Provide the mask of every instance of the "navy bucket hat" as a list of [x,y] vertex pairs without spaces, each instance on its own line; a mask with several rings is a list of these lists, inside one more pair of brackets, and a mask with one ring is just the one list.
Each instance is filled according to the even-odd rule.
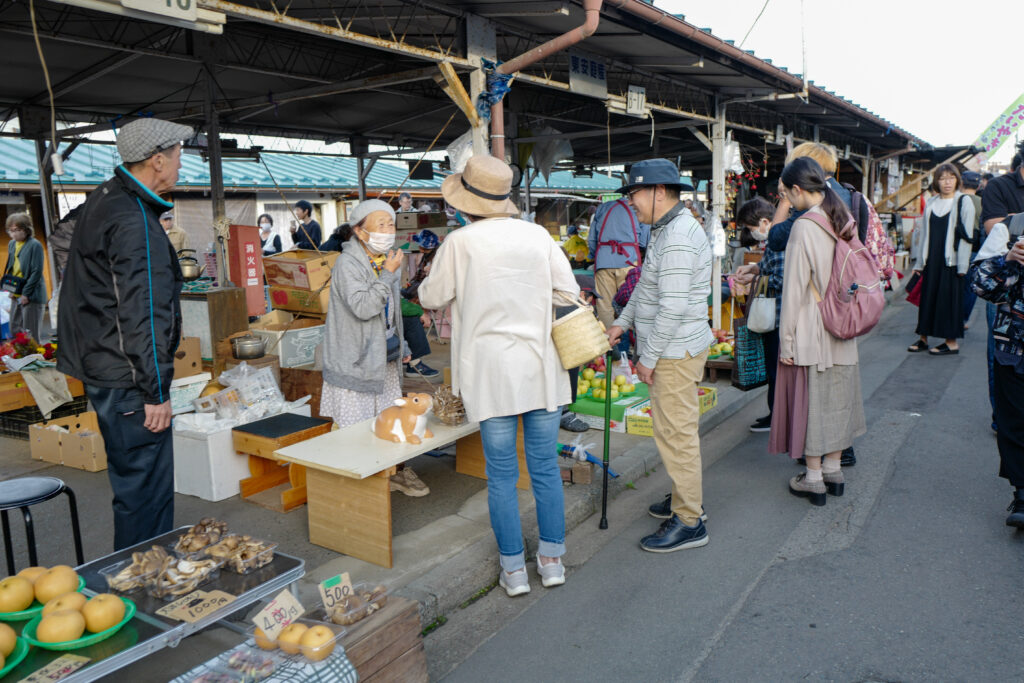
[[627,182],[617,191],[621,194],[625,194],[637,187],[660,185],[679,187],[683,185],[681,181],[678,167],[669,159],[651,159],[638,162],[631,166]]

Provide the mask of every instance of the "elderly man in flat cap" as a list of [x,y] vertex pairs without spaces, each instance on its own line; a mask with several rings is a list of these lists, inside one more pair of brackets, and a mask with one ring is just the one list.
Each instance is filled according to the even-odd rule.
[[179,303],[182,279],[175,251],[158,219],[173,204],[161,197],[172,189],[178,180],[182,141],[193,136],[192,128],[153,118],[133,121],[120,130],[116,144],[123,163],[115,169],[114,176],[92,192],[83,207],[72,239],[59,305],[60,371],[80,379],[97,414],[106,449],[113,496],[115,550],[123,549],[173,529],[174,470],[171,431],[170,385],[173,377],[173,357],[182,330]]

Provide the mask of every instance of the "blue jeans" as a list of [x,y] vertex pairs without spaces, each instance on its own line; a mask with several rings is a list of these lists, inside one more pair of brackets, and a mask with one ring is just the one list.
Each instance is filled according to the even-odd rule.
[[995,414],[996,415],[993,361],[994,363],[994,352],[995,348],[993,335],[997,306],[991,302],[986,302],[986,317],[988,329],[987,342],[987,358],[988,376],[989,396],[992,412],[992,423],[993,427],[997,426]]
[[[491,524],[497,541],[502,569],[509,573],[525,567],[525,556],[516,485],[519,474],[517,450],[518,414],[483,420],[479,425],[486,462],[486,473],[488,480],[488,501]],[[549,412],[541,409],[522,414],[525,457],[536,504],[540,540],[538,553],[547,557],[561,557],[565,552],[565,528],[563,486],[557,461],[557,443],[561,410]]]

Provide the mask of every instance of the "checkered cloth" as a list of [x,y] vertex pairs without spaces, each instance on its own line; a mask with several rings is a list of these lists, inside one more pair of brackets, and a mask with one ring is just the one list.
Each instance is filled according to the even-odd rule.
[[248,644],[244,643],[192,669],[185,674],[174,679],[171,683],[191,683],[198,677],[207,673],[225,671],[227,662],[235,652],[252,651],[273,660],[276,668],[269,677],[261,679],[261,683],[357,683],[358,675],[339,642],[333,653],[322,662],[310,662],[301,655],[287,655],[279,650],[269,651],[257,650]]
[[172,122],[153,118],[145,118],[132,121],[121,128],[117,135],[117,148],[122,161],[126,163],[133,163],[145,160],[160,151],[188,139],[193,136],[193,128]]

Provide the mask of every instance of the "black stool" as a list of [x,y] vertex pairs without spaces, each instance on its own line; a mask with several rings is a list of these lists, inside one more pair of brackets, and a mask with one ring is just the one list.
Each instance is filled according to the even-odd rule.
[[62,493],[68,496],[77,561],[78,565],[84,564],[76,498],[72,490],[60,479],[53,477],[24,477],[0,482],[0,512],[8,572],[12,577],[15,573],[15,568],[8,515],[8,510],[20,508],[24,516],[30,565],[34,567],[38,565],[33,524],[29,507],[53,498]]

